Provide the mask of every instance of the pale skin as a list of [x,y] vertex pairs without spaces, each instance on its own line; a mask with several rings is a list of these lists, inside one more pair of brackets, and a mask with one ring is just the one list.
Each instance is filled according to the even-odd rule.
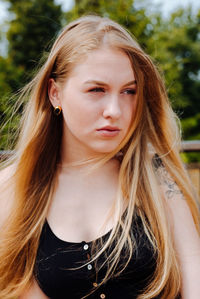
[[[125,136],[135,112],[137,102],[135,77],[128,57],[123,53],[112,49],[104,48],[93,52],[83,64],[76,66],[71,76],[63,87],[51,79],[49,83],[49,97],[53,106],[62,106],[64,121],[64,131],[62,145],[62,164],[58,173],[58,182],[47,218],[54,233],[61,239],[74,242],[89,241],[94,240],[111,229],[113,224],[111,218],[107,225],[103,226],[114,199],[117,188],[119,165],[118,161],[114,159],[86,176],[87,165],[66,168],[66,164],[98,156],[115,149]],[[180,191],[169,184],[168,180],[162,179],[160,183],[161,193],[166,204],[166,210],[169,218],[182,271],[182,299],[200,299],[199,279],[200,275],[200,240],[188,207]],[[34,279],[30,288],[20,296],[20,299],[43,299],[48,298],[41,290]],[[114,137],[104,137],[96,130],[107,125],[119,127],[119,133]],[[167,174],[161,169],[160,177],[164,178]],[[96,81],[91,83],[87,81]]]
[[192,298],[196,299],[200,298],[200,286],[199,282],[200,272],[200,238],[195,226],[192,216],[188,207],[187,203],[178,187],[164,167],[159,167],[158,171],[158,175],[161,189],[161,193],[163,198],[166,205],[167,214],[170,224],[174,239],[177,255],[181,268],[182,285],[181,289],[181,293],[182,299],[188,299]]
[[[65,167],[66,164],[82,160],[83,159],[93,158],[115,149],[125,136],[133,118],[137,99],[135,77],[129,59],[124,53],[107,49],[102,49],[90,54],[86,62],[75,68],[68,81],[63,87],[51,80],[49,83],[49,96],[53,106],[61,106],[63,115],[65,119],[64,128],[64,134],[62,146],[62,164],[58,176],[58,183],[47,218],[50,225],[54,233],[61,239],[74,242],[89,241],[94,240],[111,229],[113,225],[112,220],[108,221],[106,226],[103,226],[113,202],[117,188],[118,180],[119,164],[118,160],[113,159],[90,174],[86,173],[88,170],[88,166]],[[47,297],[40,289],[35,280],[30,288],[19,299],[43,299]],[[106,137],[101,135],[95,130],[109,125],[117,127],[121,130],[118,135],[113,137]]]

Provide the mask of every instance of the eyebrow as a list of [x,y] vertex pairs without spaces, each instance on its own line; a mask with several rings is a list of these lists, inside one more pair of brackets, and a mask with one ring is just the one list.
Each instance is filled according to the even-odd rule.
[[[109,85],[101,81],[95,80],[88,80],[83,83],[85,84],[93,84],[101,86],[107,86]],[[136,80],[133,80],[129,82],[122,86],[125,87],[131,85],[137,85],[137,84]]]

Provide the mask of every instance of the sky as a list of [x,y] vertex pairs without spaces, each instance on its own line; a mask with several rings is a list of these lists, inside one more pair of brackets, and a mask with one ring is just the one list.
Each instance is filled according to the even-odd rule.
[[[170,15],[170,13],[180,7],[186,7],[191,4],[193,11],[200,9],[200,1],[198,0],[148,0],[149,5],[150,6],[145,8],[147,8],[149,12],[156,10],[161,11],[161,12],[164,18]],[[2,0],[0,0],[0,30],[4,32],[7,30],[7,26],[2,26],[8,18],[8,10],[7,12],[8,7],[8,3]],[[64,11],[70,10],[73,6],[74,1],[72,0],[56,0],[54,1],[60,4],[61,4]],[[5,37],[3,41],[4,42],[0,42],[0,55],[4,55],[4,54],[6,50],[6,42]]]
[[[148,8],[151,10],[154,5],[158,8],[157,9],[161,10],[162,14],[165,16],[169,15],[170,13],[178,7],[185,7],[189,5],[191,5],[192,6],[194,10],[199,9],[200,9],[200,4],[199,0],[149,0],[149,3],[152,3],[152,6]],[[0,24],[4,22],[4,21],[7,17],[7,8],[8,4],[2,0],[0,0]],[[66,11],[71,9],[73,5],[74,1],[72,0],[55,0],[56,3],[62,4],[63,10],[65,10]]]
[[180,7],[187,7],[190,5],[191,5],[194,11],[200,9],[200,1],[198,0],[163,0],[165,1],[159,0],[151,0],[150,3],[151,1],[153,5],[157,6],[157,8],[161,11],[164,16],[168,16],[169,14],[175,10]]
[[[166,16],[168,15],[174,10],[178,7],[185,7],[189,5],[190,5],[194,8],[192,9],[200,9],[200,4],[199,0],[149,0],[149,3],[151,3],[157,7],[157,9],[160,9],[163,15]],[[62,4],[63,9],[66,10],[70,10],[73,5],[74,1],[72,0],[54,0],[58,3]],[[151,10],[152,9],[152,5],[149,9]]]

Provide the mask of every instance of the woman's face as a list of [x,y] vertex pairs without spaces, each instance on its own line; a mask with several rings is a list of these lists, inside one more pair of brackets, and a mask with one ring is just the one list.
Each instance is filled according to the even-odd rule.
[[70,75],[62,86],[50,81],[49,96],[54,107],[60,105],[62,108],[64,122],[63,133],[63,140],[64,148],[70,152],[78,156],[87,158],[96,156],[101,153],[108,153],[114,150],[122,141],[127,133],[133,118],[137,103],[136,84],[135,78],[129,58],[124,52],[106,47],[96,50],[91,51],[83,62],[75,66]]

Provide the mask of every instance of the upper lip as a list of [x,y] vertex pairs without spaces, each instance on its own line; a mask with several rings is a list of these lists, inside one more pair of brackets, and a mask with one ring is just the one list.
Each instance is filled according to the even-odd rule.
[[118,127],[114,126],[106,126],[99,128],[98,131],[100,130],[104,130],[115,131],[119,131],[120,129]]

